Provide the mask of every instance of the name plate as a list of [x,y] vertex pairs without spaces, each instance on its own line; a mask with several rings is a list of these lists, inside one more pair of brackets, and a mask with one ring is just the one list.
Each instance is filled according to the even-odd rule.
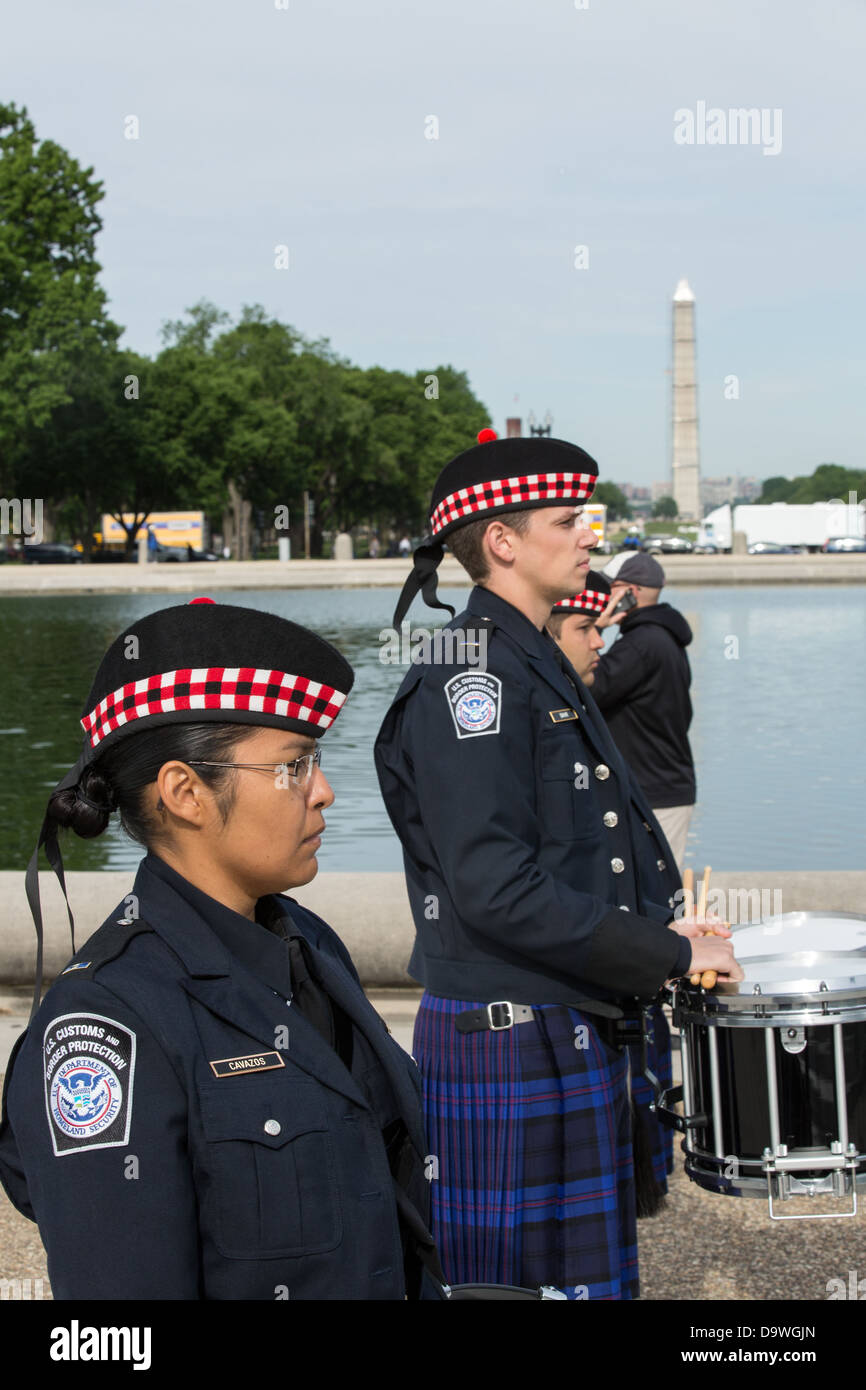
[[216,1077],[250,1074],[267,1070],[284,1067],[284,1062],[279,1053],[275,1052],[261,1052],[228,1059],[212,1060],[208,1063]]

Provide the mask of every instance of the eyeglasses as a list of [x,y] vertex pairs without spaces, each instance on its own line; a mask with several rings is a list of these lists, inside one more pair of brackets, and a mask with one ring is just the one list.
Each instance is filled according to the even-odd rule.
[[287,777],[292,779],[295,785],[306,787],[311,781],[314,768],[321,767],[322,751],[320,747],[313,752],[305,754],[288,763],[268,764],[242,764],[231,762],[213,762],[201,760],[186,760],[191,765],[261,770],[275,775],[275,785],[286,785],[280,779]]

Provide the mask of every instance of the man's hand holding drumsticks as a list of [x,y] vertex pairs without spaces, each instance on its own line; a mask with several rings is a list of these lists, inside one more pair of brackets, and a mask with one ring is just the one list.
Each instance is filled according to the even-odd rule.
[[686,869],[682,875],[687,915],[669,924],[670,928],[679,934],[692,938],[692,957],[689,971],[692,984],[700,984],[705,988],[712,988],[718,979],[736,981],[744,979],[744,973],[734,956],[730,926],[713,913],[707,914],[706,909],[711,869],[706,867],[697,909],[693,915],[688,909],[694,902],[694,870]]

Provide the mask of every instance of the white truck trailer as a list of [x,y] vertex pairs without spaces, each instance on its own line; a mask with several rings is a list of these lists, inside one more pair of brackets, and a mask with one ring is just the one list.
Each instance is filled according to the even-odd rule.
[[826,540],[833,536],[862,535],[866,532],[863,503],[835,501],[791,505],[787,503],[724,505],[708,513],[700,525],[697,542],[698,546],[712,545],[721,550],[731,550],[733,531],[745,532],[748,545],[763,541],[804,547],[811,551],[819,551]]

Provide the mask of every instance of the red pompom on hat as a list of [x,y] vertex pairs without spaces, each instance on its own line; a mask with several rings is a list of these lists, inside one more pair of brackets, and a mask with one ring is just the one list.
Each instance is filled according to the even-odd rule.
[[208,597],[198,597],[189,601],[189,605],[198,604],[212,604],[216,602],[213,599]]
[[477,442],[480,444],[490,442],[496,440],[498,436],[496,431],[490,428],[484,428],[477,434]]

